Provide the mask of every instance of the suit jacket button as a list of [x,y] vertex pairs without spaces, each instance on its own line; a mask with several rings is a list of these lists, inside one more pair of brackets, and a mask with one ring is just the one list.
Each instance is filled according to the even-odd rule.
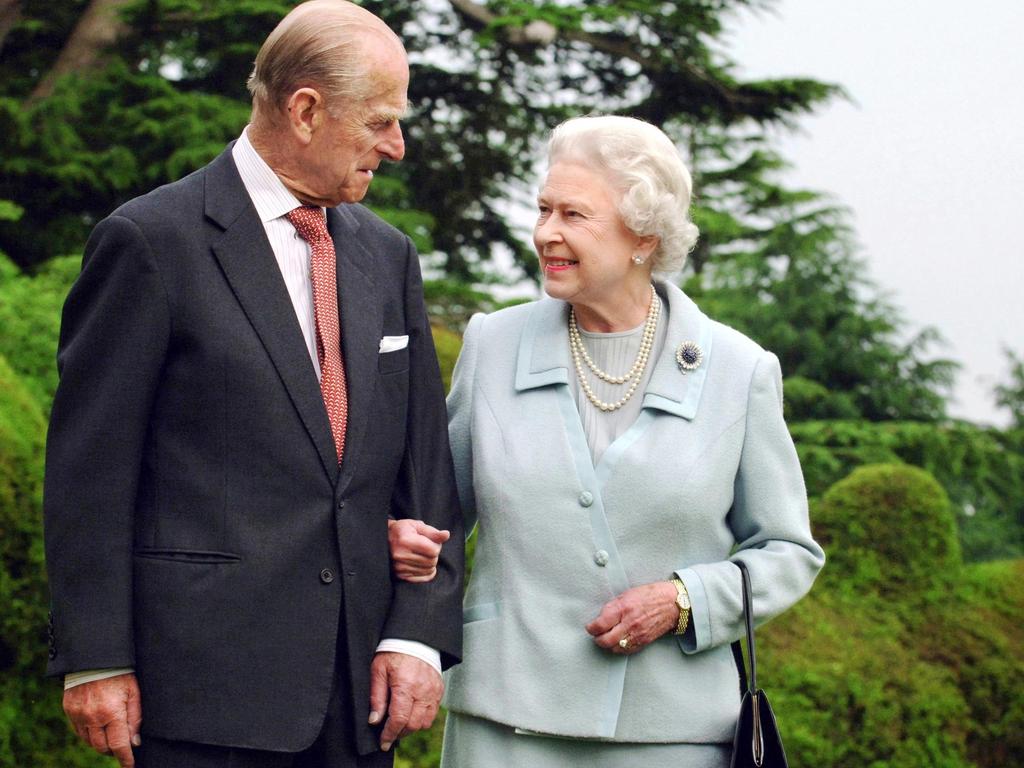
[[588,491],[583,491],[578,498],[579,504],[583,507],[589,507],[593,504],[594,498],[592,493]]
[[606,566],[609,560],[609,556],[608,552],[602,549],[595,552],[594,557],[594,561],[597,565],[602,567]]
[[320,571],[319,577],[321,581],[325,584],[329,584],[333,582],[335,577],[334,573],[331,569],[325,568]]

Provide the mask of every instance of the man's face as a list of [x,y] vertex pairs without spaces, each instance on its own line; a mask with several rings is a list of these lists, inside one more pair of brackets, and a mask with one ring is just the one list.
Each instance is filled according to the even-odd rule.
[[314,133],[312,142],[305,153],[304,184],[316,197],[334,204],[359,202],[366,194],[374,173],[382,160],[400,161],[404,155],[404,142],[398,119],[406,112],[409,71],[404,54],[397,47],[387,46],[382,50],[368,50],[367,97],[333,107],[334,114],[324,112],[322,125]]

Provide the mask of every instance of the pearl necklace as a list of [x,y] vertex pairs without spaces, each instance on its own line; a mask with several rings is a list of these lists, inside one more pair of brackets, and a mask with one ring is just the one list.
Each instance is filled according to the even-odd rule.
[[[579,383],[585,394],[592,404],[603,412],[609,412],[621,408],[633,395],[643,377],[653,344],[660,312],[661,303],[652,285],[651,291],[652,295],[637,356],[631,368],[623,376],[614,376],[603,371],[592,360],[586,350],[577,325],[574,309],[570,307],[569,322],[569,333],[570,347]],[[583,368],[583,362],[600,379],[610,384],[621,385],[630,382],[629,390],[615,403],[606,403],[597,397],[586,378]]]

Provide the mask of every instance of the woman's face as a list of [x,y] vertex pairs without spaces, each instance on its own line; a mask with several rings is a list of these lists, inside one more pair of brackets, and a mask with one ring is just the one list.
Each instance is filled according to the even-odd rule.
[[601,176],[582,165],[570,162],[559,162],[551,167],[538,199],[539,213],[533,236],[542,271],[544,291],[552,297],[568,301],[576,307],[599,309],[613,305],[626,289],[628,282],[639,279],[645,285],[650,281],[650,267],[640,268],[631,259],[638,253],[647,258],[651,249],[644,244],[651,238],[640,238],[626,227],[617,210],[619,195]]

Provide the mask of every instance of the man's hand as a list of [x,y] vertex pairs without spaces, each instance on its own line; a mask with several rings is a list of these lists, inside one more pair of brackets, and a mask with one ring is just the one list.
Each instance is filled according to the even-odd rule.
[[63,699],[63,708],[79,737],[99,753],[115,756],[122,768],[132,768],[135,764],[132,747],[141,744],[139,733],[142,718],[140,692],[135,674],[124,674],[75,686],[65,691]]
[[442,544],[450,538],[450,531],[437,529],[419,520],[409,519],[388,520],[389,542],[393,572],[398,578],[415,583],[429,582],[434,578]]
[[401,653],[381,652],[375,655],[371,664],[370,683],[370,708],[369,723],[374,726],[381,721],[386,710],[387,717],[380,739],[381,749],[386,752],[397,739],[415,731],[430,728],[437,713],[444,687],[440,674],[430,665],[413,656]]

